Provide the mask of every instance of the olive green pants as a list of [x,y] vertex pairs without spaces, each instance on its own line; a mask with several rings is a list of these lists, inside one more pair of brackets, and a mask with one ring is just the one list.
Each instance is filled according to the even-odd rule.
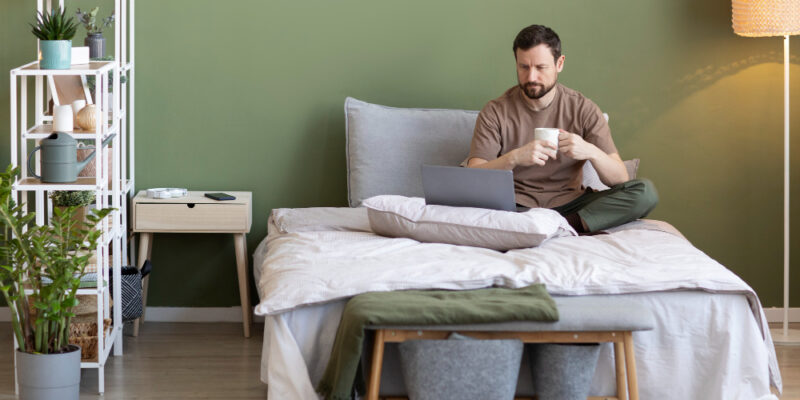
[[597,191],[587,188],[585,193],[576,199],[566,204],[552,209],[563,215],[578,214],[584,222],[589,232],[593,232],[617,226],[644,217],[654,209],[658,202],[658,194],[652,182],[647,179],[635,179],[614,186],[607,190]]

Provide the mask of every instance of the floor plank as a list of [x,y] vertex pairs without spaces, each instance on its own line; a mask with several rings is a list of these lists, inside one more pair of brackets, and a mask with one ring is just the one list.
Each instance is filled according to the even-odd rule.
[[[242,337],[240,323],[160,323],[148,322],[142,326],[139,337],[124,336],[125,354],[121,357],[110,357],[106,370],[106,391],[104,396],[97,395],[97,371],[92,369],[82,369],[81,386],[81,400],[98,399],[108,400],[127,399],[183,399],[190,398],[213,399],[266,399],[266,386],[259,380],[261,347],[263,338],[263,324],[254,324],[253,336],[249,340]],[[778,346],[776,350],[784,383],[784,391],[781,400],[800,400],[800,347]],[[10,323],[0,323],[0,400],[14,399],[12,344]],[[800,328],[800,324],[793,324],[793,328]]]

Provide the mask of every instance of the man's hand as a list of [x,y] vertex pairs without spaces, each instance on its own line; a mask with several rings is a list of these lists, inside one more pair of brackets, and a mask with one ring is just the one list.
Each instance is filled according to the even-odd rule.
[[556,146],[547,141],[541,140],[534,140],[521,147],[513,150],[513,164],[516,166],[528,166],[535,165],[544,166],[547,160],[556,158],[557,154]]
[[579,135],[568,132],[564,130],[560,130],[559,137],[559,151],[571,158],[577,160],[589,160],[598,156],[598,152],[602,151],[594,145],[587,142]]
[[602,182],[608,186],[613,186],[620,183],[626,182],[629,178],[625,166],[618,153],[607,154],[602,150],[593,144],[587,142],[579,135],[562,130],[560,130],[559,137],[559,152],[575,160],[590,160]]

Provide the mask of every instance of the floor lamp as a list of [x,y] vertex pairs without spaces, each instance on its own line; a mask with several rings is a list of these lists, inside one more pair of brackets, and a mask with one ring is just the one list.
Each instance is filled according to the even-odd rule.
[[789,135],[789,36],[800,34],[800,0],[732,0],[732,22],[734,32],[739,35],[749,37],[784,36],[784,272],[783,325],[781,329],[772,330],[773,341],[777,344],[800,345],[800,330],[788,328],[789,317],[789,190],[790,186],[789,175],[790,158]]

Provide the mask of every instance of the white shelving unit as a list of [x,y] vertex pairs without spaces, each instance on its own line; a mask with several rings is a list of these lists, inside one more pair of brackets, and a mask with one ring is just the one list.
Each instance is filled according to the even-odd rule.
[[[81,363],[81,368],[98,368],[98,392],[104,393],[104,366],[113,348],[114,356],[122,355],[121,266],[125,264],[130,265],[128,254],[133,252],[128,240],[128,205],[134,194],[134,67],[134,0],[115,0],[114,47],[114,61],[96,61],[62,70],[40,69],[37,60],[10,71],[10,136],[12,165],[21,167],[21,174],[13,186],[13,194],[26,211],[31,207],[36,211],[36,224],[46,224],[45,216],[52,215],[52,204],[47,194],[54,191],[89,190],[95,192],[97,208],[111,207],[116,209],[97,226],[103,233],[97,247],[97,287],[80,289],[78,295],[97,295],[98,361]],[[46,103],[52,98],[51,87],[45,80],[58,75],[93,76],[95,80],[94,103],[98,105],[95,121],[100,121],[94,131],[82,131],[68,132],[76,139],[94,140],[95,150],[96,177],[80,177],[77,182],[66,184],[44,183],[27,173],[28,152],[41,140],[53,133],[51,116],[45,115]],[[32,126],[28,114],[28,86],[30,78],[35,81]],[[103,320],[111,317],[109,297],[113,298],[113,320],[108,335],[103,335]],[[56,5],[54,0],[37,0],[37,11],[46,12]],[[101,143],[112,134],[110,167]],[[40,174],[39,151],[35,158],[36,174]],[[114,105],[107,114],[101,108],[108,104]],[[58,0],[58,6],[64,8],[64,0]],[[109,289],[109,282],[113,282],[113,294]],[[121,76],[126,76],[127,82],[121,83]],[[31,196],[35,202],[29,204]]]

